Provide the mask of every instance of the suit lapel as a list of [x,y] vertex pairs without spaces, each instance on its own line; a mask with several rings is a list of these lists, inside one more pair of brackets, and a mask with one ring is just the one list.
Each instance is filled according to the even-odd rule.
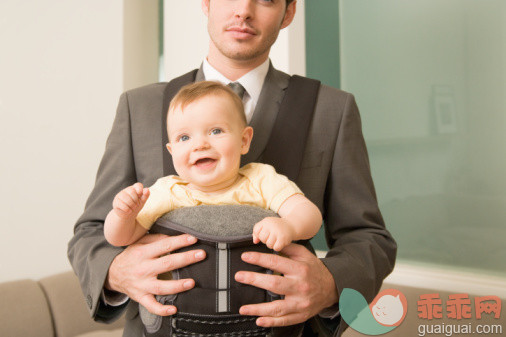
[[254,133],[250,150],[247,154],[242,157],[241,166],[251,162],[259,161],[260,158],[267,144],[283,98],[290,79],[288,75],[274,69],[271,63],[264,82],[261,93],[250,124],[254,128]]
[[204,81],[205,79],[204,73],[203,70],[203,66],[201,65],[197,72],[195,79],[195,83],[196,82]]

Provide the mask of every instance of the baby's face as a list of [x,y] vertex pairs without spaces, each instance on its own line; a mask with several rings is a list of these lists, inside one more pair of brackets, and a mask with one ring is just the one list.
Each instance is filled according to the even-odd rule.
[[245,127],[232,101],[226,95],[208,95],[189,104],[182,111],[180,106],[168,113],[168,128],[169,142],[167,146],[172,155],[174,166],[179,176],[190,183],[190,187],[206,192],[217,191],[230,186],[237,179],[241,155],[248,152],[253,132],[251,127]]

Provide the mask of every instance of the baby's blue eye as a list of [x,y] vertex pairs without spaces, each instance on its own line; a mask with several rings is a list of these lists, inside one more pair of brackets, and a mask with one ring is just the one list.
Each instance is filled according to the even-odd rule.
[[189,136],[185,135],[183,135],[179,137],[179,141],[184,141],[182,142],[189,140]]
[[218,129],[214,129],[210,132],[212,133],[210,134],[217,135],[222,133],[222,130],[217,128]]

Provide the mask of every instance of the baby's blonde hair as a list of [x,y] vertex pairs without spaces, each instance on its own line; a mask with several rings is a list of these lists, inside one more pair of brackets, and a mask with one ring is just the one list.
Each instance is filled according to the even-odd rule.
[[183,109],[188,105],[204,97],[211,95],[220,95],[228,96],[232,101],[236,108],[241,120],[246,127],[247,121],[242,100],[230,87],[219,82],[213,81],[200,81],[202,82],[197,82],[183,86],[174,97],[169,105],[168,114],[178,108]]

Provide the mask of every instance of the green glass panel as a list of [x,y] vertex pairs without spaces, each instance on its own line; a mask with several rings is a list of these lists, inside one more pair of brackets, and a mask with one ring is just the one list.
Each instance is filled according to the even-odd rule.
[[312,1],[305,1],[306,42],[306,72],[308,77],[314,78],[319,80],[325,84],[336,88],[340,87],[339,48],[339,2],[336,0],[314,0]]
[[341,0],[340,5],[341,87],[355,95],[361,112],[364,133],[368,147],[373,175],[381,209],[388,227],[398,242],[398,259],[449,266],[460,269],[484,270],[488,273],[505,273],[506,267],[506,110],[506,0],[435,0],[413,1],[389,0]]

